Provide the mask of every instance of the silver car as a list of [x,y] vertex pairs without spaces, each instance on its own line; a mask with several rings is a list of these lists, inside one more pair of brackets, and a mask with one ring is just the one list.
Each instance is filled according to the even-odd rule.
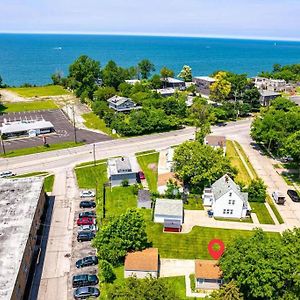
[[14,176],[16,175],[12,172],[10,171],[2,171],[4,172],[0,172],[0,178],[4,178]]
[[89,231],[95,233],[96,233],[98,229],[96,225],[81,225],[79,228],[79,232],[86,231],[84,232]]
[[80,197],[82,198],[86,198],[95,197],[95,192],[94,192],[90,190],[85,190],[80,192]]

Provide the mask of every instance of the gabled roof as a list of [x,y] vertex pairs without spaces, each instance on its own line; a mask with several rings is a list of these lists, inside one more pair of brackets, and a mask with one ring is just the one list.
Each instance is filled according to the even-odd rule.
[[168,199],[156,199],[155,206],[155,214],[162,215],[177,217],[183,217],[183,202],[182,200]]
[[125,259],[125,271],[144,271],[157,272],[158,270],[159,265],[158,256],[158,248],[149,248],[144,250],[128,253]]
[[212,184],[211,188],[214,195],[215,200],[219,199],[221,197],[229,191],[232,190],[246,203],[248,202],[248,193],[241,192],[240,187],[226,174]]
[[195,278],[215,279],[221,279],[222,275],[222,272],[218,265],[218,261],[214,260],[196,260],[195,263]]

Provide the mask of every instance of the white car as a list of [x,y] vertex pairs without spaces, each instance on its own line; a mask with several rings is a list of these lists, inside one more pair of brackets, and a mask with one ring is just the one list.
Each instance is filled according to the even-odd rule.
[[79,228],[79,232],[86,231],[90,231],[94,233],[96,233],[98,229],[96,225],[81,225]]
[[14,176],[16,175],[12,172],[10,171],[2,171],[4,172],[0,172],[0,178],[4,178]]
[[82,198],[86,198],[95,197],[95,193],[93,191],[89,190],[85,190],[80,192],[80,197]]

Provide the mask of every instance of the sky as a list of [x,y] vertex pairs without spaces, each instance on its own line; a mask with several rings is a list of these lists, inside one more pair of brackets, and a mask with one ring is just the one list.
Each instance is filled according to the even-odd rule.
[[300,0],[294,0],[172,0],[166,1],[160,0],[40,0],[0,0],[0,32],[57,33],[87,33],[164,35],[185,36],[203,36],[265,38],[300,40]]

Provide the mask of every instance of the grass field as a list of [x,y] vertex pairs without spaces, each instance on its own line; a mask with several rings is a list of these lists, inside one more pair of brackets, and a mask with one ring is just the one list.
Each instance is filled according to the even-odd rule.
[[[159,153],[157,152],[151,153],[142,154],[138,153],[136,154],[138,162],[145,175],[149,188],[150,191],[155,192],[157,191],[157,186],[158,174],[157,169],[159,157]],[[151,165],[152,169],[148,166]]]
[[189,195],[188,200],[187,198],[187,203],[184,203],[184,209],[189,210],[204,210],[202,198],[198,195]]
[[275,224],[264,203],[251,202],[250,205],[252,209],[252,212],[256,213],[258,219],[261,224]]
[[85,121],[84,124],[87,128],[94,129],[101,131],[115,138],[119,137],[118,136],[117,134],[112,134],[112,130],[106,126],[105,122],[96,115],[95,114],[91,112],[91,113],[82,114],[82,118],[83,117]]
[[23,97],[32,98],[30,97],[35,97],[54,96],[67,95],[71,93],[69,92],[62,87],[57,85],[50,85],[48,86],[29,87],[15,88],[10,88],[6,89],[9,90]]
[[165,277],[161,279],[166,282],[167,282],[172,289],[176,291],[176,295],[182,300],[191,299],[193,298],[186,297],[185,278],[184,276],[178,276],[174,277]]
[[54,109],[58,109],[58,106],[51,100],[46,100],[44,101],[38,101],[26,102],[2,103],[0,106],[0,113],[23,112],[30,111],[43,110]]
[[236,181],[241,182],[247,185],[250,184],[251,180],[251,179],[244,165],[234,147],[233,142],[234,141],[227,140],[226,145],[226,155],[230,161],[232,165],[233,166],[238,169],[238,173],[236,177]]
[[42,146],[38,146],[29,148],[18,149],[9,151],[6,152],[6,155],[2,154],[0,154],[0,157],[10,158],[13,157],[27,155],[38,153],[51,151],[64,149],[67,148],[75,147],[80,146],[85,144],[83,143],[68,142],[65,142],[61,143],[49,145],[49,147]]

